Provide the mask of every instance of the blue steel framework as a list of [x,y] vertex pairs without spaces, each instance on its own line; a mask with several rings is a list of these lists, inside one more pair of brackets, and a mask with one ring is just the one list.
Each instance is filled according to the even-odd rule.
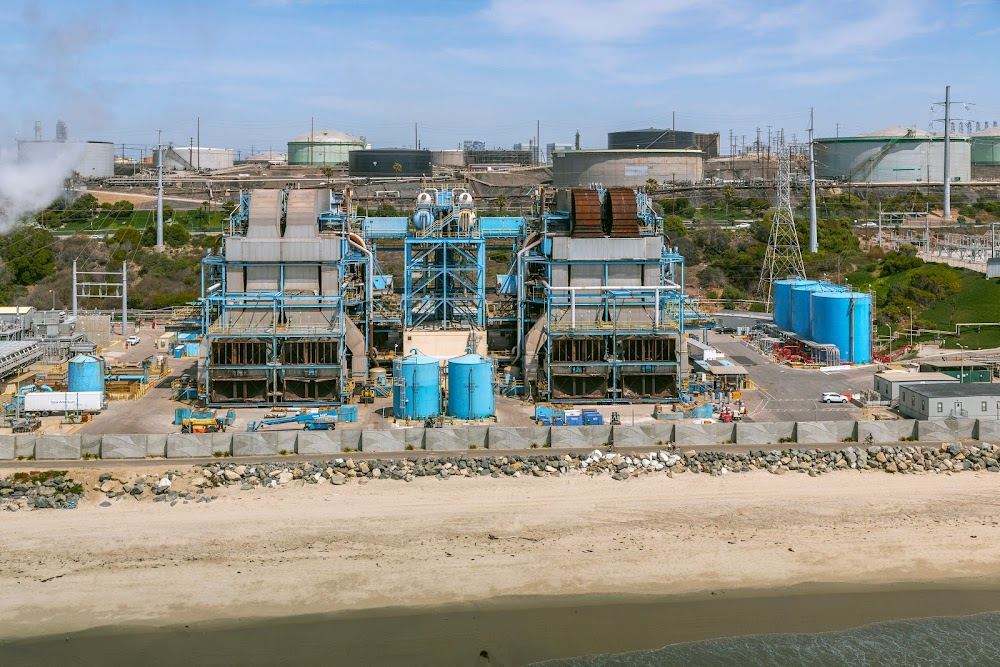
[[405,239],[404,295],[402,305],[404,329],[428,325],[438,326],[442,329],[468,327],[483,328],[486,324],[486,247],[470,192],[464,189],[444,189],[428,188],[418,195],[416,212],[413,217],[416,232]]
[[[527,367],[527,347],[530,331],[540,319],[546,341],[539,351],[539,373],[533,378],[522,372],[524,387],[508,380],[501,390],[510,395],[523,391],[537,399],[559,403],[587,401],[600,403],[677,401],[683,388],[685,372],[680,344],[687,325],[708,326],[707,321],[684,294],[684,257],[665,245],[657,259],[627,258],[592,260],[556,260],[552,258],[552,236],[567,236],[573,226],[569,211],[550,211],[543,192],[537,204],[540,211],[540,234],[530,237],[507,275],[521,277],[516,287],[520,367]],[[600,267],[603,271],[602,287],[553,287],[553,268],[572,266]],[[655,286],[609,287],[612,266],[642,267],[638,275],[646,275],[647,266],[658,272],[659,280]],[[661,236],[663,220],[654,212],[644,192],[639,192],[636,199],[641,236]],[[599,319],[576,319],[576,310],[601,313]],[[592,378],[596,381],[589,385],[585,378]]]
[[[372,300],[367,298],[376,269],[373,257],[359,237],[349,233],[350,204],[341,193],[332,193],[329,211],[322,213],[317,221],[322,236],[340,239],[339,260],[296,263],[301,267],[335,269],[339,282],[337,295],[303,294],[286,289],[285,263],[276,262],[228,261],[221,248],[212,251],[202,262],[202,334],[206,349],[204,397],[209,405],[338,405],[349,401],[352,388],[347,360],[347,318],[351,317],[364,337],[364,350],[369,349]],[[277,270],[277,289],[269,291],[241,291],[228,283],[228,269],[269,268]],[[241,194],[239,206],[230,217],[228,236],[246,237],[252,194]],[[315,385],[312,397],[307,390],[286,397],[289,386]],[[352,359],[352,363],[367,370],[367,359]],[[281,198],[284,216],[286,198]]]

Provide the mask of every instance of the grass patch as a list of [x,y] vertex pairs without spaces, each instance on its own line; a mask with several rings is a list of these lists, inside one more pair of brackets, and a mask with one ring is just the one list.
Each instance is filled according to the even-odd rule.
[[415,449],[415,446],[412,444],[407,444],[405,448],[407,451],[411,451]]
[[278,453],[279,455],[284,456],[289,455],[289,451],[285,449],[282,449],[278,451]]
[[51,470],[47,471],[40,471],[18,472],[14,473],[12,477],[14,481],[24,483],[22,482],[34,483],[36,482],[43,483],[48,480],[58,477],[65,477],[69,471],[63,470]]
[[478,449],[478,446],[474,444],[470,444],[467,449],[474,450]]
[[227,458],[231,456],[231,453],[227,451],[215,451],[212,456],[216,458]]

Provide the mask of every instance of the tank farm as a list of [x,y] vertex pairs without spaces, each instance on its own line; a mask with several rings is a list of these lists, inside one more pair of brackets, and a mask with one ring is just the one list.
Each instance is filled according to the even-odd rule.
[[[464,187],[420,188],[412,215],[392,217],[359,216],[349,189],[262,189],[243,194],[221,242],[202,262],[202,329],[204,357],[198,371],[206,402],[211,407],[339,406],[376,396],[390,397],[395,418],[420,421],[442,416],[471,421],[493,418],[498,400],[518,399],[567,407],[572,404],[683,403],[688,393],[704,391],[689,367],[685,340],[705,334],[714,323],[684,291],[684,259],[664,234],[662,222],[642,190],[596,187],[537,190],[530,215],[480,216],[473,194]],[[869,362],[871,297],[817,281],[785,280],[775,285],[775,327],[830,364]]]

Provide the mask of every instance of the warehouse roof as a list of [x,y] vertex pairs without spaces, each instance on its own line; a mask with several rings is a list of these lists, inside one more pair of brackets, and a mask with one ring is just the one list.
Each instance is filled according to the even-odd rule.
[[995,384],[986,382],[974,383],[935,383],[912,385],[904,388],[917,395],[927,399],[940,398],[959,398],[983,396],[1000,396],[1000,383]]
[[316,130],[311,132],[307,132],[294,138],[289,140],[289,143],[327,143],[364,145],[365,141],[361,138],[342,132],[334,130]]
[[942,359],[932,360],[919,360],[919,365],[931,368],[943,369],[959,369],[963,368],[972,369],[983,369],[988,367],[985,363],[977,362],[967,359],[963,360],[959,359]]
[[913,372],[898,370],[889,370],[877,372],[875,376],[890,382],[934,383],[935,382],[958,382],[959,378],[938,372]]

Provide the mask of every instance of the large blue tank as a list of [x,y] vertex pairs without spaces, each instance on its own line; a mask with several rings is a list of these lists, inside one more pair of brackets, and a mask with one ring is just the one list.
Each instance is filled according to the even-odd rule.
[[438,416],[440,412],[440,384],[439,361],[435,358],[423,355],[413,349],[413,354],[394,361],[393,396],[393,405],[395,418],[419,420]]
[[842,291],[838,292],[818,291],[812,294],[813,325],[816,342],[836,345],[840,352],[841,361],[857,364],[866,364],[872,362],[872,300],[869,294]]
[[68,363],[68,392],[91,392],[98,391],[103,392],[105,387],[105,375],[103,358],[81,354],[71,359]]
[[773,304],[774,324],[780,329],[784,331],[792,331],[791,290],[800,284],[813,281],[806,281],[796,278],[794,279],[786,279],[775,281],[773,292]]
[[828,292],[843,293],[847,291],[845,287],[822,282],[812,281],[804,282],[791,290],[792,302],[792,331],[798,336],[804,339],[818,341],[813,324],[812,304],[811,295],[817,292]]
[[469,420],[484,419],[494,415],[494,365],[492,359],[475,354],[468,354],[463,356],[451,359],[448,363],[448,414],[456,418]]

